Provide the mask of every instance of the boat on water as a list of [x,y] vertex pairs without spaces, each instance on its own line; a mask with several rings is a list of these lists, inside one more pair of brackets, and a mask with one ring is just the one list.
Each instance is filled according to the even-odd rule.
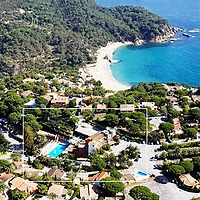
[[192,29],[194,30],[190,30],[187,32],[194,33],[199,33],[200,31],[200,29]]
[[193,36],[187,33],[182,33],[183,36],[188,37],[193,37]]
[[176,41],[180,41],[182,39],[180,38],[171,38],[170,41],[172,42]]

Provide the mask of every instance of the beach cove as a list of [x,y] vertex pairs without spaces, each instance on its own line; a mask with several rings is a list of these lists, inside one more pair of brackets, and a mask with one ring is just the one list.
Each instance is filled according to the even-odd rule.
[[105,47],[101,47],[97,52],[97,61],[96,63],[87,65],[85,68],[80,70],[81,75],[86,81],[87,77],[95,79],[96,81],[100,80],[101,81],[104,88],[108,90],[111,90],[116,91],[129,89],[131,87],[128,85],[122,84],[113,77],[110,67],[111,62],[117,62],[112,59],[113,57],[113,53],[119,48],[125,46],[131,45],[133,43],[129,42],[125,42],[125,43],[120,42],[116,42],[114,43],[110,43]]
[[[98,59],[98,68],[88,69],[88,70],[95,80],[102,80],[103,86],[107,89],[112,89],[117,90],[127,88],[140,82],[160,82],[164,83],[169,82],[183,83],[195,86],[200,86],[200,50],[199,46],[200,40],[200,13],[199,15],[200,2],[194,2],[190,3],[186,0],[180,1],[176,0],[172,2],[168,0],[164,0],[162,3],[158,3],[147,0],[143,0],[139,2],[135,0],[131,1],[127,0],[125,1],[113,0],[109,1],[99,0],[96,2],[100,5],[108,7],[119,5],[143,6],[149,10],[169,20],[170,25],[176,27],[183,29],[183,31],[177,34],[177,38],[180,38],[180,41],[175,41],[165,44],[148,44],[137,47],[134,46],[120,45],[113,49],[112,53],[114,53],[112,59],[121,61],[117,63],[109,63],[104,60],[104,67],[100,68],[100,59]],[[192,35],[192,37],[185,37],[181,33],[186,33]],[[105,66],[105,61],[107,64],[107,69]],[[181,9],[181,13],[177,11]],[[96,74],[96,69],[98,69]]]

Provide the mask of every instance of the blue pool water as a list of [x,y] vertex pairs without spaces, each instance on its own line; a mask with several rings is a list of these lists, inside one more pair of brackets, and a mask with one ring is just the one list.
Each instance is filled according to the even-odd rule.
[[34,99],[32,100],[31,100],[23,105],[28,106],[34,106],[32,107],[36,106],[37,106],[37,105]]
[[[114,52],[113,60],[114,59],[122,61],[111,65],[111,70],[115,78],[120,82],[126,85],[132,85],[141,82],[170,82],[185,83],[196,86],[200,86],[200,0],[191,1],[185,0],[144,0],[96,0],[99,5],[110,7],[110,6],[123,5],[142,6],[168,20],[171,25],[177,27],[184,29],[188,33],[195,37],[185,38],[180,32],[176,36],[182,39],[180,41],[163,45],[146,45],[138,47],[130,46],[120,48]],[[190,31],[196,29],[196,31]]]
[[58,157],[61,153],[62,155],[62,153],[68,146],[67,142],[66,144],[60,143],[50,152],[49,152],[48,156],[54,158]]
[[136,173],[138,176],[145,177],[149,176],[145,173],[140,171],[139,171]]

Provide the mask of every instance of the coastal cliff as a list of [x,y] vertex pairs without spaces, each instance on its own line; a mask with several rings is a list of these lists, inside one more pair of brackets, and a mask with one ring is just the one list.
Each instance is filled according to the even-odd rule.
[[153,38],[152,38],[149,40],[145,40],[137,38],[134,42],[133,44],[137,46],[138,46],[148,43],[165,43],[170,41],[170,40],[175,38],[176,36],[177,30],[174,28],[170,28],[169,26],[165,26],[163,29],[162,34],[158,35],[157,35]]

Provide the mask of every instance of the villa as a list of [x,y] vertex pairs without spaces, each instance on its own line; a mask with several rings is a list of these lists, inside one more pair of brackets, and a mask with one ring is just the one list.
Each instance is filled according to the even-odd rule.
[[91,152],[102,147],[104,145],[108,143],[108,142],[105,137],[104,133],[100,132],[98,133],[97,133],[94,135],[90,137],[85,140],[87,146],[87,150],[88,156],[89,156]]
[[57,198],[69,200],[70,198],[70,196],[68,194],[67,189],[64,188],[64,186],[56,184],[54,184],[49,188],[48,193],[48,195],[52,194],[56,195]]
[[11,182],[10,180],[11,185],[11,189],[19,189],[17,190],[28,192],[32,194],[37,190],[37,186],[38,184],[28,180],[26,180],[20,177],[18,177],[14,178]]
[[127,169],[122,170],[121,172],[122,174],[121,181],[125,181],[128,186],[130,183],[143,181],[149,178],[150,176],[150,174],[143,172],[135,168],[133,168],[132,166]]

